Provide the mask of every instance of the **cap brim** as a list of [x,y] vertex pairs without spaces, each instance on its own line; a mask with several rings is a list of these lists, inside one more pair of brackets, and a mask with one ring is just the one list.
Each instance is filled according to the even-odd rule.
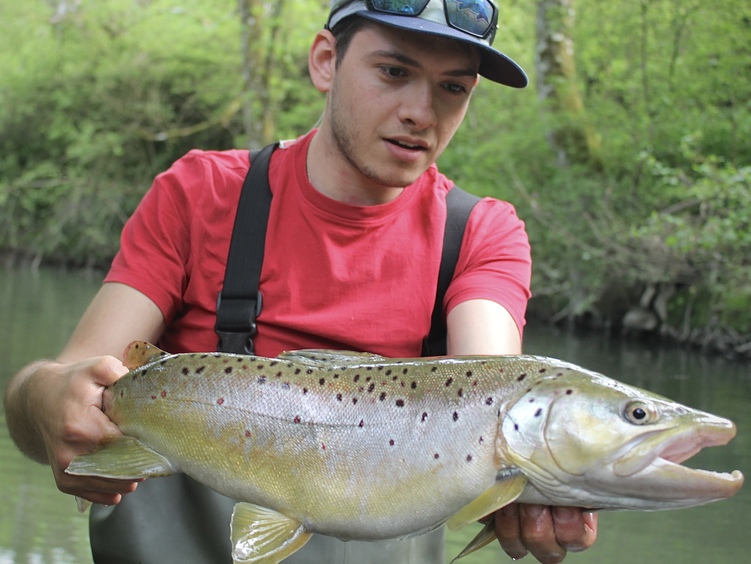
[[366,10],[359,10],[353,13],[367,19],[401,29],[451,38],[475,46],[480,50],[481,58],[479,74],[489,80],[515,88],[525,88],[528,84],[528,77],[522,68],[514,61],[502,53],[484,43],[478,38],[474,38],[466,33],[446,25],[414,17],[409,17],[379,13]]

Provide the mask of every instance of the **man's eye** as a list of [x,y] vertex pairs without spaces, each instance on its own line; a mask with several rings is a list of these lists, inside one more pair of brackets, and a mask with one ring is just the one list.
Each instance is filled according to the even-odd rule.
[[404,70],[398,67],[385,66],[387,67],[382,67],[382,72],[388,76],[394,78],[399,78],[405,76],[406,74]]
[[463,84],[453,83],[448,83],[445,85],[445,89],[454,94],[462,94],[467,92],[467,88]]

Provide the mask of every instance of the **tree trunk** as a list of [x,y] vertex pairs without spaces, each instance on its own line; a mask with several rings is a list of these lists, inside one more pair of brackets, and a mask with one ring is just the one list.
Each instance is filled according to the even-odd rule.
[[601,168],[600,139],[592,125],[588,123],[581,95],[577,83],[572,34],[574,15],[573,0],[538,0],[535,59],[537,75],[538,95],[551,119],[548,138],[561,166],[567,166],[574,163],[588,164],[597,169]]
[[273,2],[266,2],[262,0],[238,0],[238,9],[242,24],[243,86],[243,122],[248,147],[253,149],[261,147],[274,141],[276,137],[276,120],[278,105],[271,91],[272,74],[277,60],[277,53],[275,49],[281,27],[281,20],[280,16],[285,4],[285,0],[277,0]]

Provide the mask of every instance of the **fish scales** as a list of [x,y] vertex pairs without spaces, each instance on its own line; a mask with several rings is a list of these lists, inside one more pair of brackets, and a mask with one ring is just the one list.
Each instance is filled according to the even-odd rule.
[[[531,356],[389,359],[372,354],[331,351],[296,351],[274,358],[216,353],[170,355],[147,343],[134,341],[126,350],[124,363],[131,371],[104,391],[103,410],[124,434],[96,451],[76,457],[66,471],[72,474],[124,479],[161,476],[182,472],[237,501],[230,528],[234,563],[277,563],[296,551],[315,533],[360,540],[403,538],[447,524],[454,529],[477,520],[514,501],[608,509],[662,509],[688,507],[730,497],[743,485],[743,474],[693,470],[680,464],[704,447],[725,444],[736,434],[733,423],[559,360]],[[492,518],[457,558],[480,548],[495,538]]]
[[[530,385],[518,376],[534,372],[533,362],[520,360],[502,369],[483,359],[441,361],[424,371],[418,362],[385,360],[352,365],[317,366],[238,355],[189,354],[159,359],[116,383],[106,413],[125,434],[136,436],[159,453],[177,449],[184,460],[181,469],[210,486],[220,484],[229,497],[255,500],[261,505],[273,507],[300,520],[315,522],[320,532],[344,538],[388,538],[399,535],[408,523],[422,531],[432,528],[493,484],[499,467],[494,462],[499,411],[505,398]],[[464,488],[458,489],[450,483],[460,465]],[[337,486],[321,494],[319,475]],[[413,507],[425,505],[422,515],[416,519]],[[374,468],[389,469],[384,472],[373,472]]]

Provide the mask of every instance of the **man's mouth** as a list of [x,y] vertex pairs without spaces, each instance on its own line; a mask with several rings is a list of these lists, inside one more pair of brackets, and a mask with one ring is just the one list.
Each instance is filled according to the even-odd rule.
[[427,146],[423,143],[416,141],[411,142],[407,140],[393,139],[387,139],[386,141],[398,147],[410,150],[423,151],[427,150]]

